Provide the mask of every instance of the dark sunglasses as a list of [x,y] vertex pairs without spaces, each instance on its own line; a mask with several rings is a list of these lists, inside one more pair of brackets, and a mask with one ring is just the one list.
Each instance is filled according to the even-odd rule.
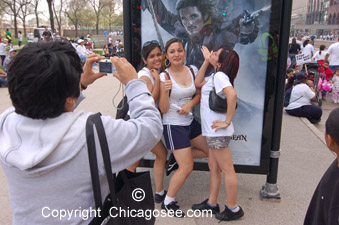
[[143,48],[144,48],[152,44],[154,44],[160,47],[160,45],[158,41],[154,40],[150,41],[148,41],[143,44]]

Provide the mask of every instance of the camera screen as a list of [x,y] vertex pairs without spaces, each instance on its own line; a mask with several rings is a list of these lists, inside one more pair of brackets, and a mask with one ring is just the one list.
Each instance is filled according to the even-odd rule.
[[112,73],[112,63],[108,62],[99,62],[99,72],[102,73]]

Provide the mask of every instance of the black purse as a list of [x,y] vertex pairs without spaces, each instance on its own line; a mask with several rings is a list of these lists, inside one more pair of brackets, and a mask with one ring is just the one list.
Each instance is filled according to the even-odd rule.
[[[88,224],[93,225],[106,224],[133,225],[137,224],[142,225],[153,225],[155,222],[155,218],[153,215],[154,203],[151,180],[149,171],[145,172],[132,173],[126,170],[119,172],[117,177],[112,172],[110,156],[105,131],[100,117],[101,113],[97,113],[88,117],[86,125],[86,135],[88,150],[90,167],[94,197],[97,213],[100,208],[100,213]],[[104,203],[102,203],[100,183],[98,172],[97,158],[96,153],[93,124],[97,131],[103,159],[110,192],[105,199]]]
[[[217,95],[216,92],[214,85],[214,76],[213,74],[213,79],[212,81],[213,87],[211,91],[210,90],[209,99],[209,108],[213,111],[220,113],[226,113],[227,111],[227,97],[224,99]],[[237,102],[236,105],[235,109],[237,109]]]
[[213,111],[220,113],[226,113],[227,111],[227,98],[224,99],[217,95],[215,89],[215,87],[212,87],[214,88],[210,91],[209,98],[209,108]]

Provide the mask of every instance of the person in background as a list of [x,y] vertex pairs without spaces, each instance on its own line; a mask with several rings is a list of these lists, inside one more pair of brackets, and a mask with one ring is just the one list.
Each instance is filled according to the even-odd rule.
[[296,43],[296,38],[293,38],[292,41],[293,42],[289,44],[289,56],[291,60],[292,65],[296,63],[296,59],[295,57],[301,50],[300,45]]
[[330,114],[325,124],[325,141],[328,149],[335,155],[335,159],[329,167],[321,179],[315,190],[312,198],[309,204],[304,221],[304,225],[333,225],[338,224],[339,206],[339,108],[335,108]]
[[46,26],[45,29],[42,35],[44,37],[44,41],[48,42],[51,41],[52,41],[51,38],[51,33]]
[[304,57],[308,56],[309,60],[306,61],[305,59],[305,63],[311,62],[313,54],[314,48],[312,44],[310,44],[310,40],[308,39],[303,42],[303,47],[301,51],[302,54],[304,54]]
[[19,43],[18,41],[18,45],[20,48],[23,40],[22,32],[20,31],[18,31],[18,37]]
[[332,78],[333,74],[332,70],[329,67],[329,63],[328,61],[324,61],[323,66],[318,68],[318,72],[319,72],[325,75],[322,78],[322,84],[321,82],[322,89],[321,87],[322,95],[322,99],[325,100],[329,93],[329,91],[324,88],[325,85],[329,85]]
[[[107,74],[95,73],[92,69],[92,63],[105,58],[95,54],[89,55],[83,67],[75,50],[69,43],[70,42],[48,42],[32,43],[24,47],[13,61],[13,65],[8,72],[8,89],[13,105],[0,115],[0,164],[7,179],[9,194],[13,215],[12,224],[17,225],[29,224],[42,225],[73,224],[88,225],[96,213],[91,213],[86,217],[81,213],[61,218],[52,216],[44,218],[42,210],[71,209],[93,211],[95,206],[86,139],[86,120],[92,114],[80,110],[74,111],[83,89],[88,88],[95,80]],[[125,87],[125,91],[130,107],[131,120],[127,121],[114,119],[110,116],[101,116],[106,135],[111,158],[112,172],[116,173],[124,169],[147,154],[161,138],[162,128],[160,114],[144,81],[137,79],[137,74],[133,66],[124,58],[113,57],[111,60],[117,68],[117,74],[113,74]],[[98,157],[99,180],[103,196],[107,196],[109,189],[102,157]],[[100,156],[102,151],[97,147],[95,155]]]
[[295,79],[294,74],[294,72],[292,68],[288,68],[286,71],[286,78],[285,91],[292,87]]
[[86,61],[87,55],[87,50],[84,44],[84,40],[83,39],[79,39],[78,42],[78,46],[76,48],[77,54],[78,54],[80,58],[83,63]]
[[6,29],[5,37],[6,36],[5,38],[7,39],[7,47],[11,47],[12,46],[11,41],[12,43],[12,39],[11,32],[8,30],[10,29]]
[[7,78],[7,73],[5,72],[1,69],[0,70],[0,87],[7,87],[7,81],[6,76]]
[[86,47],[87,55],[95,53],[93,51],[92,45],[89,41],[86,46],[84,47]]
[[335,69],[335,73],[334,74],[331,82],[333,86],[332,89],[332,99],[334,104],[339,103],[339,67]]
[[308,77],[306,73],[301,72],[294,74],[295,77],[294,86],[291,93],[289,105],[284,109],[289,115],[299,117],[305,117],[312,123],[317,123],[321,121],[322,111],[321,107],[312,105],[311,100],[316,98],[316,93],[312,85],[307,84]]
[[6,43],[7,39],[2,39],[4,40],[0,41],[0,56],[2,64],[3,67],[4,63],[6,56],[6,52],[7,54],[6,49]]
[[325,60],[325,57],[327,53],[325,50],[326,46],[324,45],[320,45],[319,51],[316,52],[312,58],[317,61],[315,62],[320,65],[323,65]]
[[102,55],[106,57],[109,57],[110,56],[110,52],[107,43],[103,48]]
[[335,69],[339,67],[339,37],[338,40],[336,43],[331,44],[327,51],[326,58],[325,56],[325,61],[329,61],[330,62],[329,67],[332,71],[334,74]]
[[5,72],[8,72],[9,68],[11,62],[17,54],[17,50],[12,48],[12,49],[9,50],[9,56],[6,57],[4,61],[3,67]]

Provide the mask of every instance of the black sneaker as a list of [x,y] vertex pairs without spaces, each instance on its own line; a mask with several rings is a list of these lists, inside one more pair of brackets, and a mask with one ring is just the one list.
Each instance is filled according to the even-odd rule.
[[171,154],[168,161],[167,160],[166,167],[166,176],[169,176],[171,172],[177,169],[178,169],[178,165],[175,158],[173,153],[171,153]]
[[163,195],[155,194],[155,195],[154,199],[156,203],[161,203],[164,199],[166,195],[167,191],[165,190],[164,189],[164,194]]
[[240,208],[238,212],[233,212],[226,206],[225,205],[225,210],[223,211],[224,212],[218,213],[215,215],[218,220],[223,221],[229,221],[238,219],[244,215],[244,213],[241,207],[239,205],[239,209]]
[[185,217],[185,214],[180,208],[177,204],[177,202],[172,201],[170,204],[166,205],[165,205],[163,201],[161,207],[164,211],[165,209],[171,217],[172,216],[176,217],[181,218]]
[[216,207],[212,207],[207,204],[208,200],[209,199],[207,199],[202,202],[197,204],[193,204],[192,207],[193,210],[201,210],[199,211],[206,210],[212,210],[212,214],[215,214],[220,212],[219,204],[216,205]]

